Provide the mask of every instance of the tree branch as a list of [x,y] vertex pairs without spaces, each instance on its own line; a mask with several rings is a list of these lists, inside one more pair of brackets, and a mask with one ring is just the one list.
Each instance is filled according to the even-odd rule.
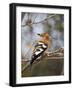
[[[30,25],[37,24],[41,23],[57,15],[55,14],[53,15],[51,15],[43,20],[38,22],[29,23]],[[20,25],[23,27],[27,26],[29,24],[24,24],[26,25]]]
[[[46,60],[60,60],[64,59],[64,48],[60,48],[52,52],[48,52],[44,54],[46,55],[43,55],[40,59],[36,60],[35,61],[33,64],[37,64],[38,62],[42,60],[43,62],[44,58]],[[22,72],[28,68],[30,67],[30,61],[23,61],[21,62],[26,62],[26,65],[22,68]]]

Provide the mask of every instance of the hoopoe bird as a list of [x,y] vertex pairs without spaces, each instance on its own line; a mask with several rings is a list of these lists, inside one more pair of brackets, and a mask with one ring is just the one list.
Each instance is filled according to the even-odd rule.
[[48,49],[49,47],[50,49],[51,45],[52,41],[51,43],[52,39],[51,36],[47,33],[44,33],[40,34],[36,34],[39,35],[41,38],[36,44],[34,47],[34,48],[31,58],[30,62],[30,66],[32,66],[33,62],[41,57]]

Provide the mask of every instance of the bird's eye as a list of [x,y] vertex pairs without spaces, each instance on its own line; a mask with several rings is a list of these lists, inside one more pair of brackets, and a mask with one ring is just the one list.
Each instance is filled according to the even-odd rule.
[[39,35],[41,34],[36,34]]

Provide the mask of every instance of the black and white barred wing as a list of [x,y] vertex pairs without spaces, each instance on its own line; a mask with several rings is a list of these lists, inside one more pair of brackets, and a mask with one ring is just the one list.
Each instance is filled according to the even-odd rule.
[[36,60],[39,58],[40,58],[47,48],[48,47],[46,43],[45,45],[43,42],[38,42],[35,46],[35,48],[32,54],[32,55],[30,63],[31,64]]

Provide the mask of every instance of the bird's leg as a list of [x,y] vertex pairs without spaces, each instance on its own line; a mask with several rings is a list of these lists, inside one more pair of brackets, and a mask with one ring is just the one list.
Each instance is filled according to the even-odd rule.
[[44,55],[49,56],[49,53],[48,48],[44,53]]
[[46,51],[45,54],[47,56],[49,56],[49,52]]

